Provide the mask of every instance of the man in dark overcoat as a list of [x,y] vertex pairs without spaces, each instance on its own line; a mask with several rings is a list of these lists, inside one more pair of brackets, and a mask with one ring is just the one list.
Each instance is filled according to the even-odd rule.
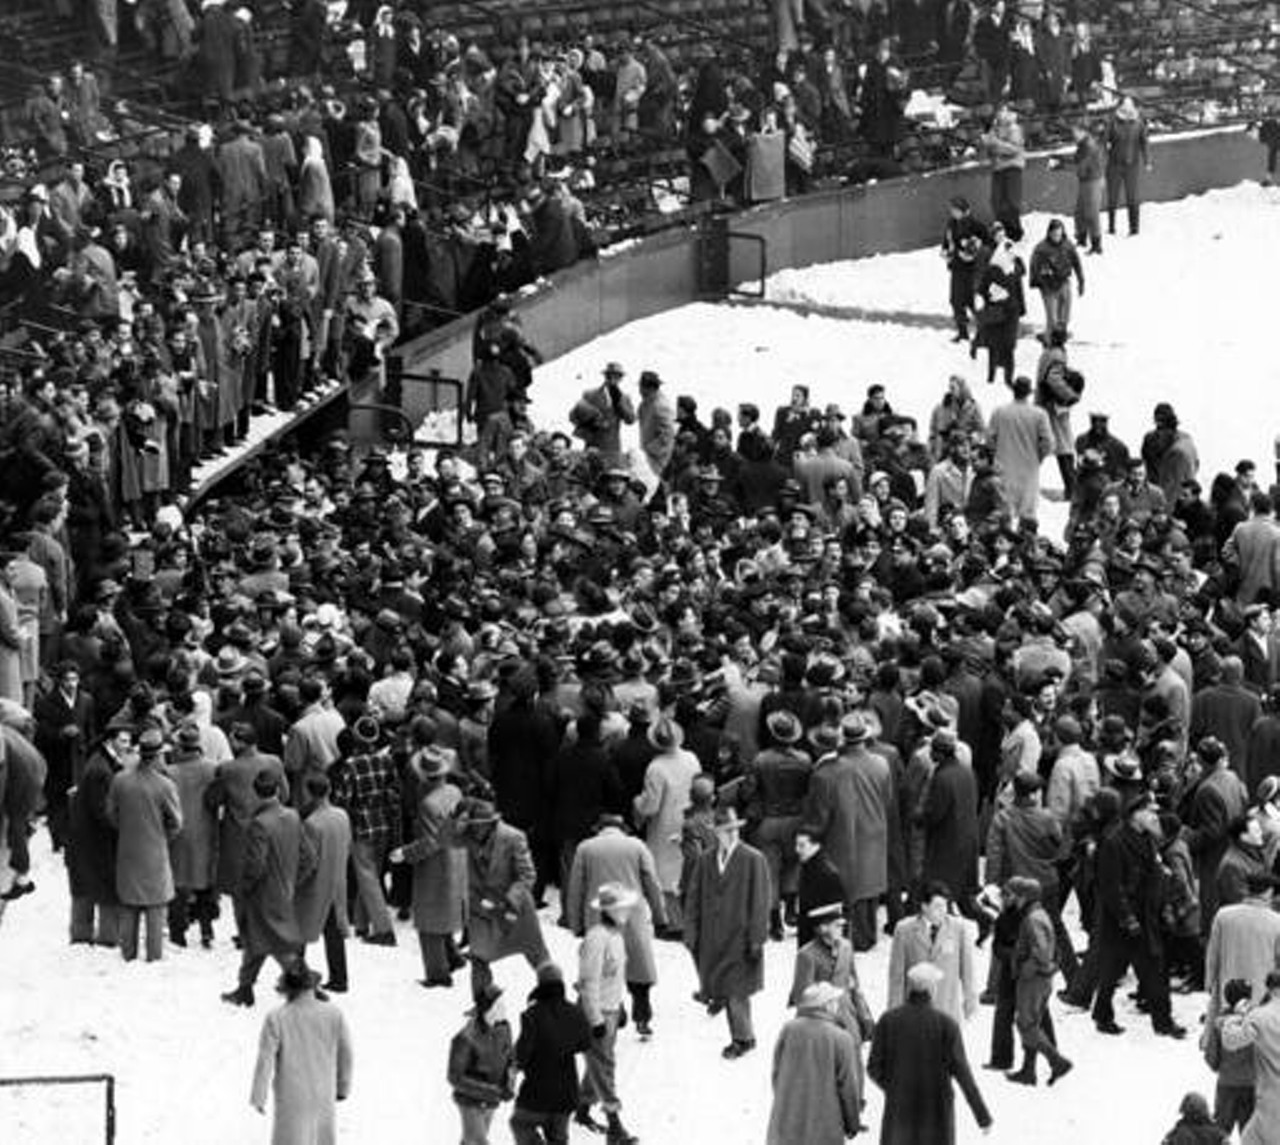
[[698,857],[685,898],[684,937],[698,967],[702,995],[713,1013],[726,1008],[731,1040],[721,1054],[732,1061],[756,1047],[750,999],[763,988],[763,948],[768,936],[768,916],[772,897],[767,862],[759,851],[740,841],[741,822],[734,807],[720,807],[713,818],[717,846]]
[[931,963],[921,962],[909,972],[907,1001],[882,1015],[875,1029],[866,1072],[886,1093],[880,1139],[881,1145],[954,1145],[956,1139],[953,1080],[958,1083],[979,1125],[985,1130],[993,1123],[968,1065],[960,1028],[953,1018],[933,1008],[932,995],[942,974]]
[[295,903],[298,923],[304,945],[323,939],[328,970],[325,990],[344,994],[349,986],[345,946],[345,938],[349,928],[347,909],[347,876],[352,834],[347,812],[331,803],[329,778],[322,774],[311,774],[304,781],[304,828],[315,850],[315,866],[310,878],[298,885]]
[[924,882],[939,881],[951,888],[954,899],[966,912],[977,886],[977,865],[979,845],[978,801],[976,780],[971,768],[961,766],[957,758],[955,734],[949,728],[942,728],[931,740],[930,750],[935,766],[921,814],[924,837],[924,863],[922,877]]
[[71,899],[70,940],[72,944],[81,943],[114,946],[118,943],[119,901],[115,885],[116,829],[106,814],[107,794],[114,775],[121,771],[132,748],[133,737],[130,723],[122,720],[111,725],[101,744],[90,756],[70,798],[66,858]]
[[304,949],[295,904],[297,885],[306,883],[314,871],[316,854],[313,842],[305,831],[297,811],[281,804],[279,780],[274,768],[268,766],[259,771],[252,784],[258,803],[247,828],[238,894],[242,910],[242,956],[237,988],[222,995],[223,1000],[234,1005],[253,1006],[253,986],[268,955],[275,957],[283,968],[302,955]]
[[35,726],[35,746],[43,755],[47,765],[46,808],[51,836],[55,851],[62,847],[67,836],[68,792],[77,781],[85,762],[86,750],[94,731],[95,714],[93,699],[80,688],[79,667],[69,659],[56,665],[52,673],[55,686],[35,700],[33,707]]

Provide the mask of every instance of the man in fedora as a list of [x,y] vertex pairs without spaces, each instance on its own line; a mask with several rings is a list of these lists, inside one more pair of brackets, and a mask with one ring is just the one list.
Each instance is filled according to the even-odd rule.
[[147,726],[138,737],[138,766],[119,772],[112,778],[106,801],[106,815],[117,831],[116,866],[116,889],[121,904],[120,947],[125,962],[137,959],[140,926],[146,917],[146,961],[159,960],[163,954],[166,906],[175,895],[169,845],[182,829],[182,814],[177,787],[161,767],[166,738],[157,726]]
[[421,794],[417,812],[415,841],[390,851],[391,863],[413,863],[412,913],[419,938],[424,974],[421,984],[426,988],[452,986],[452,971],[464,965],[453,938],[464,927],[466,899],[466,872],[463,853],[449,839],[449,824],[463,797],[460,788],[446,781],[453,761],[450,752],[433,744],[420,749],[410,760],[410,770],[419,782]]
[[591,1029],[592,1036],[586,1052],[586,1069],[575,1121],[595,1131],[601,1128],[590,1116],[591,1105],[599,1101],[607,1117],[606,1140],[612,1145],[631,1145],[637,1140],[622,1126],[616,1084],[616,1038],[620,1026],[625,1023],[624,992],[627,976],[627,954],[623,931],[628,915],[640,901],[639,893],[619,883],[604,883],[588,904],[596,919],[587,929],[579,949],[579,1001]]
[[617,464],[622,460],[621,425],[633,423],[638,419],[631,398],[621,391],[621,382],[626,373],[620,364],[611,361],[605,367],[603,384],[585,391],[571,410],[569,417],[574,429],[574,434],[583,441],[585,448],[597,451],[605,464]]
[[549,958],[532,894],[536,875],[529,845],[524,832],[504,822],[492,803],[480,798],[466,798],[455,808],[446,836],[452,844],[466,848],[469,953],[473,993],[492,983],[491,963],[518,953],[523,955],[534,970]]
[[867,749],[871,731],[860,712],[846,715],[840,724],[841,750],[818,760],[810,785],[803,818],[818,830],[821,840],[844,885],[854,945],[857,950],[870,950],[876,943],[876,906],[888,888],[889,821],[897,806],[890,765],[885,758]]
[[598,914],[591,904],[606,885],[620,886],[637,895],[635,904],[619,922],[626,950],[626,981],[638,1034],[644,1039],[651,1036],[652,1009],[649,994],[658,976],[653,948],[654,926],[665,929],[666,921],[664,902],[652,854],[641,840],[627,833],[623,817],[607,812],[598,818],[595,835],[577,845],[564,894],[564,912],[571,931],[583,936]]
[[799,825],[813,767],[809,755],[798,746],[803,734],[801,722],[792,712],[780,709],[769,713],[765,720],[768,745],[748,765],[743,785],[748,820],[756,824],[752,840],[768,861],[774,898],[770,912],[770,938],[778,942],[783,938],[783,903],[788,913],[794,919],[797,884],[797,861],[795,853],[795,833]]
[[327,775],[314,774],[306,778],[303,810],[304,826],[315,852],[315,867],[310,877],[298,886],[295,907],[304,946],[323,938],[328,974],[325,990],[344,994],[349,986],[345,942],[348,927],[347,908],[347,877],[351,846],[351,825],[346,811],[330,803],[330,784]]
[[295,795],[295,807],[301,799],[304,776],[311,772],[325,773],[341,756],[338,737],[346,725],[342,715],[332,706],[330,685],[321,675],[313,674],[305,677],[299,685],[299,697],[304,710],[289,732],[286,740],[283,759],[290,785]]
[[356,930],[365,942],[375,945],[396,946],[396,936],[382,881],[383,865],[389,854],[401,842],[402,816],[400,774],[387,749],[380,747],[381,729],[374,717],[360,716],[344,736],[348,744],[343,757],[332,770],[335,801],[347,810],[352,826],[352,868],[357,886],[353,913]]
[[726,1059],[737,1059],[756,1047],[750,999],[763,988],[764,970],[763,950],[768,934],[768,916],[772,895],[767,862],[758,850],[740,841],[742,823],[733,807],[717,807],[713,821],[717,846],[697,859],[685,900],[684,939],[697,964],[702,993],[713,1012],[726,1008],[731,1040],[721,1053]]

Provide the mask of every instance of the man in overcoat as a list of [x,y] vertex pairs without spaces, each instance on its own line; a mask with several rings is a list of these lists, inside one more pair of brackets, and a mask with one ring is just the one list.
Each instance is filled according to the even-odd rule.
[[927,961],[911,969],[906,1002],[882,1015],[875,1030],[866,1072],[886,1093],[880,1139],[881,1145],[954,1145],[956,1139],[953,1081],[959,1084],[979,1126],[986,1132],[993,1122],[970,1070],[959,1025],[951,1017],[934,1008],[931,1001],[941,973]]
[[55,850],[63,845],[67,836],[68,791],[77,781],[85,763],[86,751],[94,732],[95,712],[92,698],[80,688],[80,673],[76,664],[68,660],[55,665],[52,674],[55,685],[36,699],[32,709],[35,722],[35,745],[44,756],[48,771],[46,786],[46,808]]
[[427,988],[452,986],[452,971],[464,965],[453,936],[465,926],[467,894],[467,872],[465,856],[450,835],[450,823],[463,797],[460,789],[446,780],[453,760],[448,750],[430,744],[415,755],[410,765],[421,786],[414,841],[391,852],[390,861],[413,863],[412,913],[419,936],[424,975],[421,984]]
[[926,884],[921,897],[919,912],[900,921],[894,929],[890,958],[887,1006],[899,1006],[907,996],[910,971],[919,963],[928,962],[940,970],[941,976],[933,992],[933,1005],[960,1024],[973,1015],[977,1007],[977,977],[975,943],[970,923],[951,912],[952,898],[945,883]]
[[138,742],[139,759],[135,768],[118,772],[112,780],[107,799],[107,817],[119,832],[116,853],[116,887],[121,906],[120,948],[124,959],[129,962],[137,958],[140,924],[146,916],[146,961],[159,960],[163,954],[166,906],[175,894],[168,844],[183,828],[178,789],[161,767],[166,740],[159,728],[150,725],[141,732]]
[[763,950],[768,934],[768,914],[772,896],[766,859],[754,848],[740,842],[741,822],[733,806],[716,809],[714,820],[716,847],[703,853],[696,862],[685,900],[684,937],[698,967],[702,995],[713,1013],[726,1008],[731,1039],[721,1055],[735,1060],[756,1047],[750,999],[763,988]]
[[637,903],[620,920],[626,955],[626,981],[637,1031],[644,1039],[651,1035],[652,1010],[649,995],[657,976],[653,947],[654,926],[664,927],[666,923],[664,902],[652,854],[643,841],[626,833],[624,820],[617,814],[600,815],[596,835],[579,843],[574,856],[565,892],[565,915],[572,933],[581,936],[596,919],[590,904],[602,886],[609,883],[621,886],[639,896]]
[[239,897],[242,905],[242,956],[237,988],[222,995],[223,1000],[233,1005],[252,1006],[254,1001],[253,986],[268,955],[275,957],[284,968],[303,954],[303,944],[295,906],[297,885],[311,877],[315,864],[315,848],[296,811],[281,804],[278,779],[274,769],[267,766],[254,779],[253,790],[259,801],[247,829],[245,855],[240,873]]
[[329,802],[330,784],[327,776],[313,773],[305,779],[304,828],[315,850],[315,866],[310,878],[298,885],[295,903],[298,923],[304,945],[323,939],[328,972],[325,990],[336,993],[345,993],[349,986],[345,942],[349,926],[347,914],[347,874],[351,848],[351,827],[347,812]]
[[118,943],[119,901],[115,884],[115,859],[117,833],[107,814],[107,798],[113,777],[120,772],[132,751],[133,739],[131,727],[124,719],[109,726],[103,741],[90,757],[70,797],[66,859],[71,898],[70,942],[114,946]]

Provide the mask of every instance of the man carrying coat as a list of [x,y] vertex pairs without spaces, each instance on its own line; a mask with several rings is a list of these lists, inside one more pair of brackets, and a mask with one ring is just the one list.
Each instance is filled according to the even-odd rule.
[[107,816],[118,832],[116,859],[116,885],[121,907],[120,948],[125,962],[137,959],[140,925],[146,916],[146,961],[159,960],[163,954],[166,907],[175,894],[168,843],[183,829],[178,789],[160,766],[166,740],[159,728],[150,725],[140,733],[138,767],[115,774],[107,798]]
[[763,950],[768,934],[768,914],[772,897],[767,863],[760,851],[740,842],[741,822],[734,807],[716,808],[713,822],[717,847],[703,853],[695,863],[685,901],[684,936],[698,969],[702,995],[713,1014],[726,1008],[731,1040],[721,1053],[725,1058],[735,1060],[756,1047],[750,999],[763,988]]
[[239,892],[243,913],[242,956],[237,988],[221,996],[229,1004],[249,1007],[254,1004],[253,986],[268,954],[287,967],[304,952],[295,905],[296,887],[310,878],[315,868],[315,848],[296,811],[281,804],[278,778],[273,768],[267,767],[254,779],[254,790],[259,802],[248,828]]

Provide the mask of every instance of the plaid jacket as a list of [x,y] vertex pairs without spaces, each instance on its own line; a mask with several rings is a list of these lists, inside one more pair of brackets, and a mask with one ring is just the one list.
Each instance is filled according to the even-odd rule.
[[401,792],[400,776],[388,752],[380,751],[372,754],[358,754],[342,761],[333,769],[332,802],[346,810],[350,819],[353,839],[373,842],[389,848],[398,846],[402,837]]

